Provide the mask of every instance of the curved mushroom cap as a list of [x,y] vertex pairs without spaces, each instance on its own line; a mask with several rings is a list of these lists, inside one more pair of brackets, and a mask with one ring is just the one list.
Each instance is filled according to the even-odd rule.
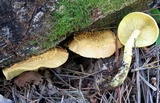
[[58,67],[67,61],[68,57],[68,53],[65,49],[59,48],[56,48],[52,49],[44,53],[37,56],[34,56],[29,59],[25,61],[20,62],[15,64],[9,68],[3,69],[3,73],[5,76],[7,80],[9,80],[22,73],[26,71],[36,71],[41,67],[54,68]]
[[91,32],[85,32],[75,35],[74,38],[69,45],[69,49],[74,52],[84,57],[93,58],[103,58],[111,56],[115,51],[115,34],[112,32],[108,30],[107,31],[103,31],[99,32],[101,31]]
[[136,40],[136,46],[139,47],[143,47],[148,46],[154,43],[157,39],[158,38],[159,30],[156,22],[152,17],[147,14],[139,12],[135,12],[131,13],[124,17],[120,23],[118,29],[118,36],[120,41],[124,46],[126,42],[127,41],[134,30],[140,30],[140,33],[137,39]]

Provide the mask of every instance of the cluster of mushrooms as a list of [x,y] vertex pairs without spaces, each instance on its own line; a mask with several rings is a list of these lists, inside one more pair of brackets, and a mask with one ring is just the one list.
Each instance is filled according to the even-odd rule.
[[[107,86],[116,87],[122,84],[127,76],[130,66],[132,58],[132,48],[134,47],[134,43],[136,47],[145,47],[151,45],[157,40],[159,33],[159,29],[156,22],[155,21],[152,17],[147,14],[140,12],[133,12],[124,17],[120,23],[118,27],[118,36],[119,40],[118,43],[118,48],[121,48],[124,44],[124,48],[123,61],[124,65],[121,66],[118,73],[112,79],[109,84],[104,85],[104,87],[109,87]],[[72,40],[68,46],[70,50],[81,56],[89,58],[105,58],[110,56],[113,55],[116,50],[116,39],[115,35],[112,31],[108,30],[104,30],[106,31],[85,32],[80,33],[74,36],[73,40]],[[27,60],[15,64],[9,68],[7,68],[3,69],[3,72],[7,80],[10,80],[15,77],[26,71],[36,71],[40,68],[43,67],[50,68],[54,68],[58,67],[67,61],[69,53],[65,49],[58,47],[56,47],[44,53],[37,56],[34,56]]]

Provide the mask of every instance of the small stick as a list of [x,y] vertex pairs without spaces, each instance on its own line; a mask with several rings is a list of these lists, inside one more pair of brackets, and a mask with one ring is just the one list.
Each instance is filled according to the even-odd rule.
[[142,81],[147,84],[153,91],[155,91],[160,92],[156,90],[158,89],[155,87],[147,81],[140,75],[138,76],[142,79],[140,80],[144,80]]
[[[159,103],[159,94],[160,96],[159,89],[159,69],[157,69],[157,74],[156,79],[157,77],[156,81],[157,79],[157,94],[156,103]],[[159,62],[159,53],[157,53],[157,59]],[[158,61],[157,64],[158,67],[160,65]]]
[[66,82],[65,83],[65,79],[64,81],[56,72],[53,71],[55,70],[50,69],[52,73],[53,72],[65,85],[69,86],[69,87],[74,89],[74,87],[73,87],[69,84]]
[[119,56],[118,43],[118,34],[116,32],[116,48],[115,57],[116,67],[118,67],[119,63],[118,64]]
[[[116,48],[115,57],[116,67],[118,67],[119,63],[118,64],[119,56],[118,43],[118,34],[116,32]],[[118,96],[118,103],[121,103],[122,99],[121,91],[121,87],[120,86],[117,88]]]
[[[141,94],[140,81],[139,77],[140,73],[138,70],[137,72],[136,75],[137,73],[136,77],[137,91],[137,103],[141,103]],[[136,49],[136,46],[134,42],[135,51],[136,57],[136,68],[139,67],[139,49]]]

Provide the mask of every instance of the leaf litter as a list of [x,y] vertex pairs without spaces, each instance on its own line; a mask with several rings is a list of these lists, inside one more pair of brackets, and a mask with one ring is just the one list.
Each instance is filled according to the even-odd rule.
[[26,72],[22,74],[16,78],[10,81],[6,81],[3,75],[0,79],[0,92],[4,97],[12,100],[16,103],[78,103],[137,103],[159,103],[160,99],[159,86],[160,75],[159,77],[160,58],[159,60],[160,54],[160,46],[156,45],[151,45],[153,46],[137,49],[136,47],[133,51],[133,57],[130,71],[127,78],[124,83],[120,86],[111,90],[107,88],[103,88],[103,86],[99,86],[99,83],[104,80],[109,80],[118,72],[118,68],[122,65],[121,61],[123,53],[123,48],[119,50],[119,53],[105,59],[90,59],[81,57],[71,52],[70,53],[70,59],[63,65],[59,67],[54,69],[50,69],[40,70],[37,72]]
[[[71,52],[70,58],[65,64],[58,68],[54,69],[49,69],[41,70],[38,72],[26,72],[22,74],[13,80],[7,81],[3,78],[0,79],[1,85],[0,89],[0,93],[4,95],[4,97],[8,98],[12,100],[16,103],[18,102],[25,103],[77,103],[75,102],[82,103],[100,103],[98,102],[107,103],[117,103],[120,98],[122,102],[127,103],[129,102],[132,103],[139,101],[147,103],[147,102],[154,103],[159,100],[159,85],[159,61],[160,46],[156,46],[152,46],[145,49],[136,49],[132,52],[134,53],[133,58],[131,69],[129,74],[127,78],[123,84],[119,87],[112,90],[108,90],[107,88],[99,87],[99,82],[104,78],[109,80],[118,70],[116,64],[114,55],[111,57],[104,59],[90,59],[81,57]],[[140,100],[137,99],[137,95],[141,96]],[[119,57],[121,59],[122,58],[121,51]],[[119,64],[121,65],[121,60],[118,60]],[[135,52],[139,50],[139,53]],[[139,62],[136,62],[137,58]],[[139,63],[138,65],[135,63]],[[139,72],[139,74],[136,73]]]

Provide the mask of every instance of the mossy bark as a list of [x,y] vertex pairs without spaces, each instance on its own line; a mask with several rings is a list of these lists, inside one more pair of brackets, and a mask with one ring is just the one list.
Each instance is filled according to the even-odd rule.
[[0,0],[0,12],[1,10],[0,17],[0,43],[1,47],[0,52],[0,67],[3,68],[8,65],[27,58],[33,55],[36,55],[45,51],[57,45],[62,41],[69,35],[74,32],[86,30],[103,29],[111,27],[116,26],[123,17],[130,12],[135,11],[143,11],[146,7],[149,0],[107,0],[109,1],[103,0],[61,0],[57,1],[51,0],[35,0],[24,2],[20,2],[17,0],[12,1],[8,0]]

